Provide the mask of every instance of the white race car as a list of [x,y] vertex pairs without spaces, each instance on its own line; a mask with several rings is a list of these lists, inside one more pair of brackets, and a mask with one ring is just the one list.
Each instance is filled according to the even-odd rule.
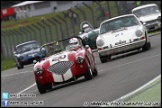
[[145,51],[149,49],[150,49],[151,46],[149,36],[148,38],[148,33],[147,29],[139,20],[134,14],[126,14],[128,15],[124,15],[116,17],[103,21],[100,25],[99,35],[96,40],[96,43],[100,59],[102,63],[106,62],[107,60],[111,58],[112,55],[114,55],[126,52],[128,51],[142,48]]
[[139,6],[133,9],[132,8],[132,13],[136,15],[143,23],[144,21],[146,28],[147,26],[148,31],[152,31],[158,29],[162,28],[161,27],[161,13],[157,5],[155,4],[149,4],[145,5]]

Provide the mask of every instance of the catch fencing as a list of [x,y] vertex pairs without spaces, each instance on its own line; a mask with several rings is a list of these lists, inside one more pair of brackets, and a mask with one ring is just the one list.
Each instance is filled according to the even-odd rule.
[[[39,21],[26,26],[19,25],[18,29],[8,30],[2,30],[1,28],[1,54],[6,58],[13,58],[13,52],[16,45],[27,41],[36,40],[38,41],[40,45],[44,44],[48,42],[55,41],[65,38],[75,35],[78,35],[80,30],[80,23],[83,21],[89,21],[92,25],[95,28],[99,27],[101,22],[104,20],[117,16],[130,13],[133,8],[137,6],[137,2],[135,1],[99,1],[97,2],[92,2],[92,4],[87,4],[83,2],[83,6],[82,7],[78,6],[76,6],[69,10],[63,12],[54,17],[48,18],[43,18]],[[152,1],[152,2],[157,3],[160,7],[161,10],[161,1]],[[151,2],[148,1],[144,1],[146,2],[141,2],[140,6],[141,5],[146,4]]]

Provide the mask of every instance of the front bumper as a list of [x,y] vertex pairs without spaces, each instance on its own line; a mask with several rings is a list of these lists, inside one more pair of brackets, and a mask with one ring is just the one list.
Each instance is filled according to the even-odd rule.
[[21,63],[25,65],[33,63],[34,60],[38,60],[37,61],[41,59],[41,58],[45,56],[45,55],[38,54],[36,55],[24,57],[24,59],[20,60]]
[[146,22],[145,27],[146,25],[147,30],[150,31],[156,30],[161,28],[161,21],[154,21],[152,22]]
[[108,48],[100,50],[98,50],[99,54],[103,56],[110,55],[114,55],[118,54],[132,50],[142,47],[145,43],[146,39],[142,40],[140,40],[135,42],[129,43],[123,44],[125,45],[116,46],[112,48]]

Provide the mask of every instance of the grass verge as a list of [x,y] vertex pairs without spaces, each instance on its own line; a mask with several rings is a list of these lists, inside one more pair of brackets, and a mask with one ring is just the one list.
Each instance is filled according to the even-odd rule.
[[15,67],[15,63],[13,59],[1,59],[1,71],[9,69]]

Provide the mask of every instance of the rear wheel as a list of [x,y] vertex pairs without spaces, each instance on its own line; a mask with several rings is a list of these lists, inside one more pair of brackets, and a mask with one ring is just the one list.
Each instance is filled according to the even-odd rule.
[[38,82],[36,80],[37,87],[40,93],[42,94],[46,92],[46,87]]
[[91,68],[89,63],[87,59],[86,60],[86,71],[85,75],[84,75],[86,80],[91,80],[93,77]]

